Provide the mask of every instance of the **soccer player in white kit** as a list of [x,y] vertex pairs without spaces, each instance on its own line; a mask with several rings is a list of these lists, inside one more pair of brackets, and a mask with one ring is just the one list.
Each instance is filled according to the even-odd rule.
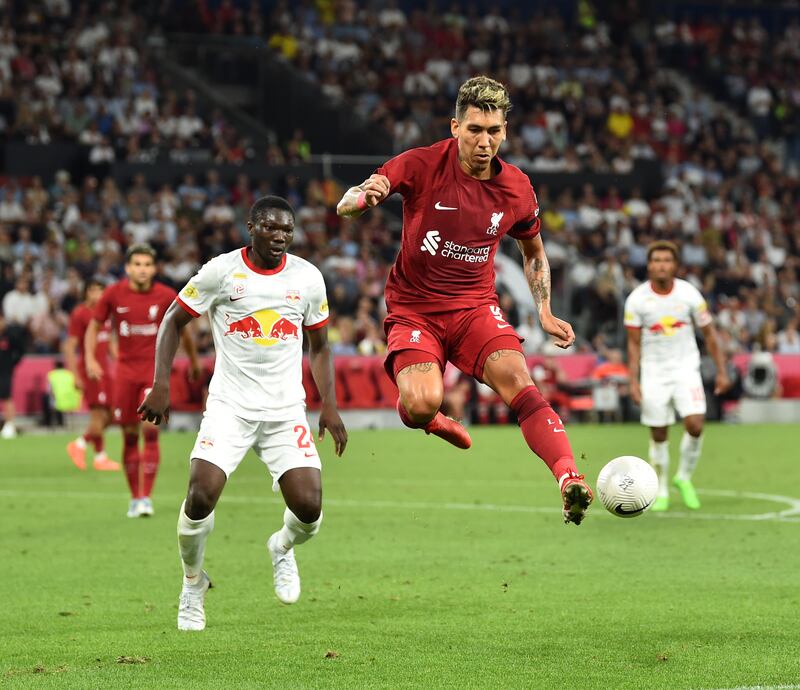
[[328,308],[324,282],[318,269],[303,259],[286,253],[293,237],[294,211],[285,199],[268,195],[254,202],[247,225],[252,245],[217,257],[206,263],[184,288],[168,310],[158,332],[154,386],[139,408],[142,419],[158,424],[169,415],[169,375],[182,330],[193,318],[208,313],[216,352],[215,368],[200,429],[191,456],[189,487],[178,518],[178,540],[184,575],[178,615],[179,630],[202,630],[205,626],[204,598],[211,582],[202,567],[206,540],[214,525],[214,509],[226,482],[251,447],[271,473],[274,491],[281,490],[287,506],[283,526],[270,537],[266,545],[272,561],[276,597],[287,605],[299,600],[300,581],[293,549],[317,534],[321,523],[321,463],[305,413],[302,377],[302,341],[308,336],[311,371],[323,401],[319,423],[319,440],[328,428],[334,440],[336,456],[342,455],[348,436],[337,409],[333,360],[327,337]]
[[706,400],[700,372],[700,357],[695,338],[695,326],[701,330],[708,350],[717,367],[715,394],[724,393],[730,386],[712,317],[702,295],[691,283],[677,278],[678,252],[676,245],[667,241],[658,241],[649,245],[647,259],[648,281],[636,287],[626,299],[624,321],[627,331],[628,358],[632,400],[641,406],[641,423],[651,428],[649,459],[659,475],[659,494],[650,510],[663,511],[669,508],[669,458],[668,427],[675,422],[675,409],[682,416],[685,430],[680,446],[680,463],[673,481],[688,509],[700,509],[700,503],[691,479],[701,453],[703,428],[706,410]]

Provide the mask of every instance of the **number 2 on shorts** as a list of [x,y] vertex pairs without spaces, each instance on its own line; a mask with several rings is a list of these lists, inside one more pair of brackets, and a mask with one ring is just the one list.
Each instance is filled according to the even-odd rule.
[[309,449],[313,444],[313,439],[308,429],[303,425],[296,425],[293,429],[294,433],[299,433],[297,440],[297,446],[301,449]]

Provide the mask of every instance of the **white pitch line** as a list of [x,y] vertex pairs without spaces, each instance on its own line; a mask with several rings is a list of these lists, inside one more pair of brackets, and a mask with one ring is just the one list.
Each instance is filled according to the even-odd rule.
[[714,690],[800,690],[800,684],[781,684],[779,685],[768,685],[746,686],[738,686],[734,688],[716,689]]
[[[381,509],[483,511],[509,513],[550,514],[559,512],[552,507],[524,505],[481,503],[441,502],[378,500],[360,500],[325,498],[325,505],[346,508],[376,508]],[[657,518],[709,520],[713,521],[800,522],[800,499],[784,496],[759,493],[707,489],[699,492],[703,494],[787,503],[789,507],[785,510],[758,514],[720,514],[676,511],[656,514]],[[13,498],[38,498],[123,500],[128,497],[120,493],[59,491],[25,491],[1,489],[0,497]],[[266,504],[284,504],[281,498],[269,496],[243,496],[227,495],[222,498],[222,502],[251,505]],[[183,499],[184,495],[159,495],[161,499],[178,502]],[[595,510],[592,514],[612,517],[604,511]]]

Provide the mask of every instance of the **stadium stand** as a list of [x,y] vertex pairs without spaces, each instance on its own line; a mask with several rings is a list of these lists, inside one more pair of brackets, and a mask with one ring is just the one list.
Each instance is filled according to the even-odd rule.
[[[286,195],[298,212],[294,251],[319,265],[328,283],[332,317],[331,338],[337,355],[378,355],[384,352],[382,287],[398,246],[400,223],[390,207],[353,221],[339,219],[334,210],[342,182],[309,163],[316,145],[300,131],[279,143],[255,143],[230,123],[227,114],[159,69],[157,45],[170,30],[226,35],[244,42],[261,41],[319,91],[319,97],[386,134],[387,155],[446,136],[456,89],[461,80],[484,70],[508,83],[514,103],[504,158],[529,172],[538,194],[558,305],[575,323],[579,352],[601,356],[622,345],[621,304],[645,272],[645,247],[655,237],[674,239],[681,247],[685,277],[704,291],[716,313],[727,354],[736,358],[755,351],[800,355],[800,187],[800,94],[795,83],[800,29],[797,20],[769,24],[769,12],[718,22],[694,17],[653,20],[633,3],[621,3],[605,17],[581,2],[578,11],[562,11],[571,2],[527,14],[513,7],[506,12],[454,5],[441,14],[416,3],[198,2],[186,22],[183,2],[162,3],[149,15],[129,3],[12,2],[0,8],[0,134],[7,153],[70,144],[81,147],[83,164],[34,174],[0,174],[0,299],[5,317],[28,328],[31,353],[57,353],[69,311],[80,299],[82,281],[94,274],[111,281],[122,275],[123,250],[130,242],[149,241],[160,253],[160,279],[179,288],[207,258],[247,242],[243,221],[255,196],[271,191]],[[375,367],[349,359],[342,382],[343,406],[383,404],[393,395]],[[527,324],[527,308],[504,293],[504,309],[535,343],[543,340],[535,324]],[[643,160],[657,167],[660,181],[655,194],[630,183]],[[547,184],[553,173],[565,175],[566,184]],[[210,337],[203,331],[200,348],[210,352]],[[516,257],[512,242],[503,250]]]

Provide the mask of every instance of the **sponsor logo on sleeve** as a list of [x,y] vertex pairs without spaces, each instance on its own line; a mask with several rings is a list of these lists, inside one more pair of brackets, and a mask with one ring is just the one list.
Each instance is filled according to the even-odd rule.
[[200,294],[196,286],[191,283],[188,283],[181,293],[185,298],[193,300],[199,298]]

